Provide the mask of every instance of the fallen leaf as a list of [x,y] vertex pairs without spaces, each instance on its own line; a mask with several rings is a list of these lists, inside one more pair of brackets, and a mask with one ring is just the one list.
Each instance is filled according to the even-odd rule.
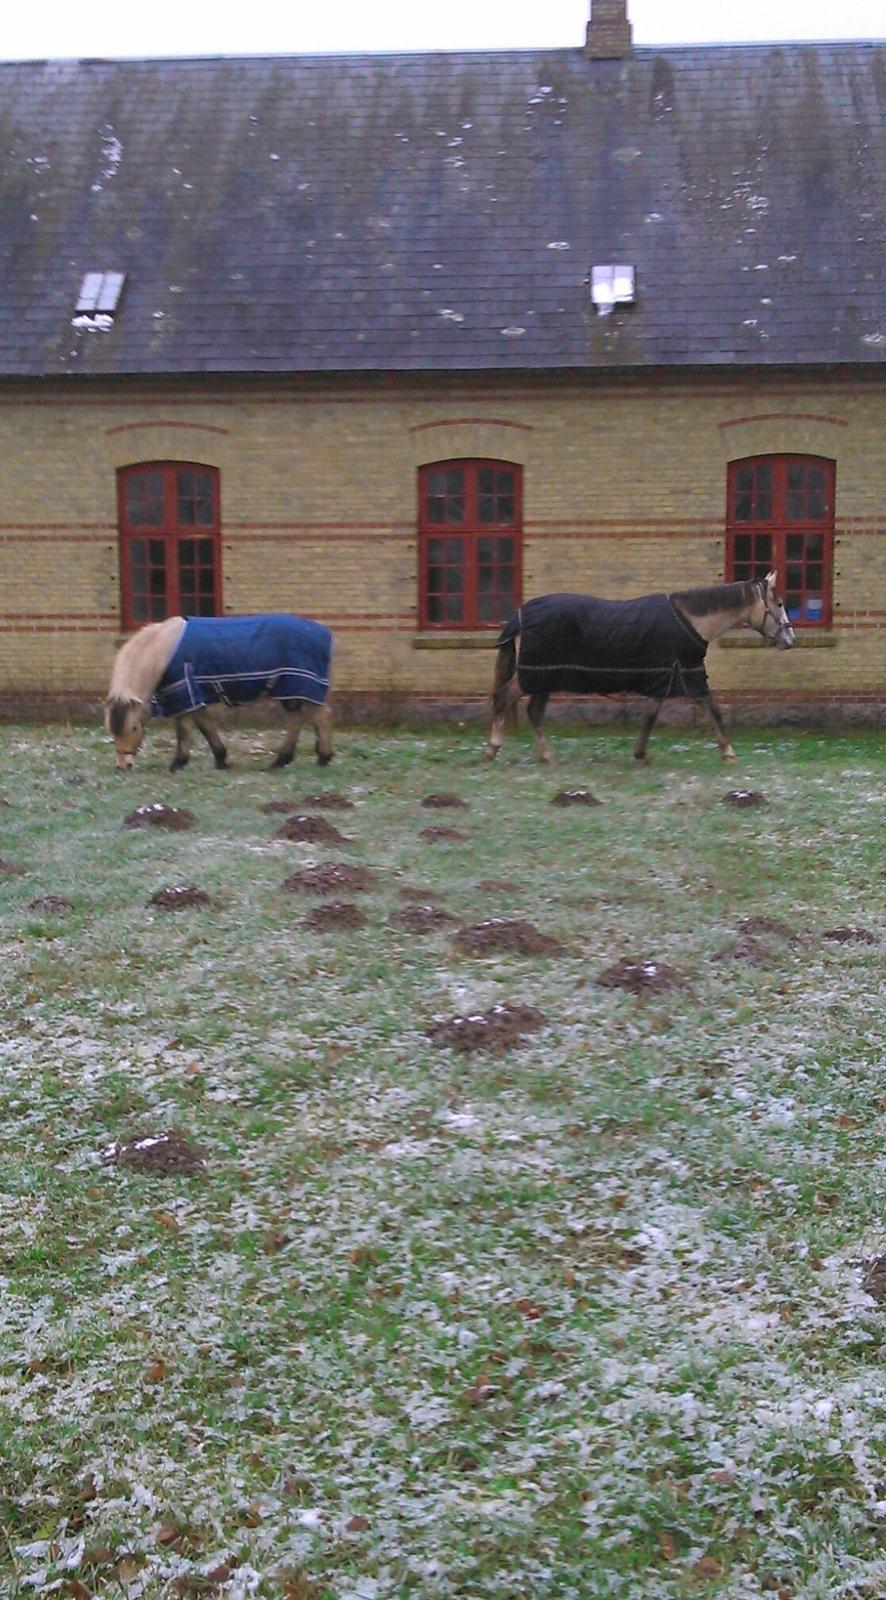
[[661,1554],[664,1560],[669,1561],[674,1561],[677,1557],[677,1545],[676,1540],[673,1534],[670,1530],[665,1529],[659,1531],[657,1536]]

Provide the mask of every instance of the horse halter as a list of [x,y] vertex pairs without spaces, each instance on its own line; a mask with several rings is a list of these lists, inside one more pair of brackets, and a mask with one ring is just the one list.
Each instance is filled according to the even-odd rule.
[[764,615],[758,630],[768,643],[777,646],[781,644],[784,649],[794,643],[794,631],[784,611],[783,602],[769,592],[765,579],[759,587],[759,594],[764,606]]

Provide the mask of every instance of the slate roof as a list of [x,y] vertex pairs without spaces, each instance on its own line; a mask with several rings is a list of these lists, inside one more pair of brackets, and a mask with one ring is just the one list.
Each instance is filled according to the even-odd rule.
[[[579,50],[403,55],[20,63],[0,65],[0,375],[641,368],[657,366],[882,362],[886,344],[883,292],[884,50],[874,43],[638,49],[625,61],[590,61]],[[81,277],[94,269],[128,274],[120,310],[110,331],[75,330],[71,319]],[[591,307],[588,284],[592,263],[635,264],[638,304],[602,319]]]

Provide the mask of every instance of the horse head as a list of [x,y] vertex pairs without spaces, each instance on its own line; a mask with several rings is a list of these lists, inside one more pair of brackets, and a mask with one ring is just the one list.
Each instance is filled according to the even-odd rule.
[[145,702],[137,697],[109,696],[106,702],[104,719],[106,729],[114,741],[116,752],[116,767],[118,771],[131,770],[134,764],[134,757],[143,742],[145,731]]
[[784,604],[777,591],[776,573],[772,571],[756,584],[758,595],[754,603],[748,620],[751,627],[761,634],[766,642],[781,650],[789,649],[795,644],[795,635]]

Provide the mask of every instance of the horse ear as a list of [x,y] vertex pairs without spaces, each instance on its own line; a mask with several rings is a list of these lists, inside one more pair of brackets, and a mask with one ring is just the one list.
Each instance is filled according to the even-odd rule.
[[777,576],[776,572],[773,570],[767,573],[765,581],[767,589],[772,589],[776,588]]

